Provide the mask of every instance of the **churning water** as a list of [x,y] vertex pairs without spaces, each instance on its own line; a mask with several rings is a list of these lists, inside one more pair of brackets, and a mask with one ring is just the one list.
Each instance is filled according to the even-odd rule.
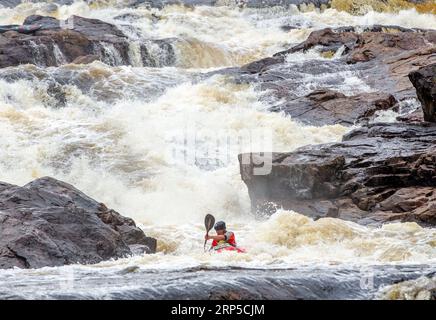
[[[240,9],[232,6],[186,8],[181,6],[167,6],[162,9],[128,8],[106,0],[92,6],[77,0],[74,4],[56,7],[42,3],[26,3],[12,9],[0,9],[0,24],[21,23],[30,14],[43,14],[65,19],[74,14],[103,20],[116,25],[131,39],[130,55],[133,66],[110,66],[100,62],[44,68],[32,65],[0,69],[0,181],[22,185],[40,176],[51,176],[68,182],[123,214],[134,218],[147,234],[158,239],[158,253],[105,262],[89,266],[78,265],[34,270],[0,270],[0,298],[168,298],[175,297],[218,298],[236,290],[254,298],[327,298],[352,298],[373,297],[379,285],[433,273],[436,269],[436,230],[421,227],[414,223],[391,223],[378,229],[331,218],[314,221],[296,212],[282,211],[269,218],[253,217],[247,190],[240,177],[237,154],[242,151],[290,151],[304,145],[338,141],[350,129],[339,125],[317,127],[305,126],[279,113],[267,112],[268,106],[254,85],[236,83],[225,74],[204,78],[201,74],[224,67],[237,66],[271,55],[305,39],[312,30],[328,26],[384,24],[423,28],[436,28],[436,16],[409,10],[396,14],[371,12],[358,16],[334,10],[300,12],[297,8]],[[248,249],[246,254],[227,253],[218,255],[203,252],[203,217],[207,212],[225,221],[236,234],[239,245]],[[222,155],[211,156],[210,135],[238,136],[262,129],[272,137],[272,144],[261,149],[261,141],[239,145]],[[157,67],[145,67],[138,55],[138,43],[153,39],[173,39],[175,62],[172,66],[163,66],[161,57],[166,53],[151,43],[149,49]],[[348,71],[333,87],[346,94],[372,90],[358,74]],[[304,79],[296,89],[295,95],[302,95],[325,81],[329,73]],[[288,64],[297,64],[310,59],[324,59],[315,50],[304,54],[288,55]],[[62,106],[46,89],[54,83],[60,86],[66,98]],[[193,145],[185,145],[177,138],[194,132],[203,138]],[[195,155],[193,162],[174,154],[183,147],[185,152]],[[374,286],[362,288],[362,278],[374,277]],[[321,291],[322,284],[340,284],[334,291]],[[299,27],[285,32],[284,25]],[[25,75],[10,81],[11,75]],[[380,118],[393,118],[388,113]],[[224,284],[217,289],[217,280]]]

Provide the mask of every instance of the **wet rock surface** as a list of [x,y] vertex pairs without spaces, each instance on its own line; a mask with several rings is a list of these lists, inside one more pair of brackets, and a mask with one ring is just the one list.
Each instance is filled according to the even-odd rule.
[[436,64],[432,64],[421,68],[409,74],[410,79],[416,89],[418,98],[422,105],[423,109],[424,116],[424,120],[431,122],[436,122]]
[[428,30],[410,29],[393,26],[373,26],[363,28],[363,32],[357,32],[360,28],[352,27],[346,27],[335,29],[328,28],[312,32],[308,39],[302,43],[276,55],[305,51],[316,47],[319,51],[336,53],[340,47],[343,51],[340,61],[349,64],[354,64],[371,86],[385,92],[393,94],[400,99],[415,95],[414,90],[408,78],[408,74],[412,71],[436,61],[436,30]]
[[[345,125],[358,124],[363,126],[348,133],[340,143],[306,146],[293,152],[265,154],[257,153],[239,155],[241,177],[248,187],[253,211],[260,213],[273,213],[279,208],[291,209],[315,218],[334,217],[355,221],[363,224],[380,223],[394,220],[414,221],[427,225],[436,225],[436,204],[433,192],[436,185],[436,126],[428,121],[435,121],[435,91],[436,31],[401,28],[394,26],[352,27],[328,28],[312,32],[307,40],[287,50],[232,71],[237,81],[258,83],[260,89],[270,93],[280,102],[269,110],[282,112],[307,124],[319,125],[339,123]],[[348,95],[331,89],[330,78],[326,77],[325,86],[309,92],[301,79],[328,74],[336,75],[336,79],[347,76],[347,71],[353,72],[374,90]],[[423,107],[397,117],[401,123],[371,123],[378,110],[399,110],[399,102],[418,97]],[[309,62],[299,63],[289,59],[287,55],[306,52],[313,50],[336,59],[315,59]],[[255,173],[264,161],[272,163],[271,172],[264,175]]]
[[[393,103],[394,99],[398,102],[417,98],[415,90],[408,77],[409,73],[429,64],[436,63],[436,31],[432,30],[410,29],[401,27],[373,25],[374,26],[329,28],[313,31],[305,41],[275,55],[248,64],[239,68],[226,69],[222,72],[229,74],[239,83],[255,83],[268,99],[275,98],[271,111],[282,111],[307,124],[319,125],[336,123],[353,124],[362,118],[369,109],[372,113],[379,110],[398,110],[398,104]],[[370,89],[366,92],[358,92],[351,94],[331,93],[332,89],[342,86],[346,89],[350,75],[355,75],[367,84]],[[300,62],[291,58],[292,54],[307,53],[311,50],[320,53],[320,57]],[[314,77],[319,78],[315,88],[309,79]],[[320,92],[326,92],[320,96],[327,98],[318,99]],[[382,95],[384,103],[379,102]],[[332,109],[335,104],[338,110]],[[423,112],[419,109],[417,113]]]
[[[436,184],[436,128],[435,124],[423,123],[414,125],[393,123],[394,124],[376,123],[352,131],[343,137],[343,142],[320,145],[308,145],[290,153],[274,153],[265,155],[253,153],[239,156],[241,167],[241,176],[248,188],[254,211],[273,212],[278,208],[291,209],[315,218],[330,216],[365,224],[384,222],[395,220],[412,221],[432,225],[436,225],[436,205],[433,188]],[[272,161],[271,172],[265,175],[254,175],[254,169],[264,161]]]
[[286,103],[277,105],[269,109],[271,111],[282,112],[307,124],[316,125],[334,124],[351,125],[358,123],[366,122],[373,119],[377,111],[388,110],[398,111],[398,105],[396,100],[391,94],[375,93],[363,93],[352,96],[347,96],[337,91],[325,89],[320,89],[310,93],[303,97],[292,100]]
[[[67,21],[61,21],[55,18],[36,15],[26,17],[23,26],[42,26],[31,34],[25,34],[14,31],[8,31],[0,35],[0,68],[25,64],[33,64],[45,67],[50,66],[57,66],[68,63],[87,63],[97,59],[111,66],[126,65],[134,65],[131,50],[131,40],[120,30],[114,25],[95,19],[84,18],[79,16],[71,16]],[[158,39],[143,41],[138,44],[139,55],[143,66],[153,66],[172,65],[175,61],[174,52],[170,40]],[[150,53],[150,46],[160,49],[161,53],[158,60]]]
[[108,259],[126,257],[133,253],[156,252],[156,240],[145,235],[142,230],[137,227],[132,219],[124,217],[115,211],[89,197],[69,184],[45,176],[22,187],[0,182],[0,268],[38,268],[46,266],[58,266],[77,263],[86,264],[97,263]]

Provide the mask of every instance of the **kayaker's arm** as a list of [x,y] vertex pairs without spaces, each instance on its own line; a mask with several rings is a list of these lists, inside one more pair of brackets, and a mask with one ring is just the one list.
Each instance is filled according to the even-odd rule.
[[218,235],[214,236],[206,235],[205,238],[205,240],[215,240],[217,241],[226,240],[226,236],[224,235]]

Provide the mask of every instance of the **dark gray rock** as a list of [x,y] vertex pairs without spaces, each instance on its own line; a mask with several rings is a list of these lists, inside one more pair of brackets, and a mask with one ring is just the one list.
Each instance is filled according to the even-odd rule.
[[146,236],[135,224],[132,219],[124,217],[89,197],[69,184],[45,176],[22,187],[1,183],[0,188],[0,268],[10,268],[15,266],[23,268],[37,268],[47,266],[58,266],[76,263],[88,264],[101,262],[108,259],[125,257],[131,255],[132,251],[152,253],[156,251],[156,240]]
[[315,125],[335,124],[350,125],[357,123],[362,123],[374,119],[377,111],[388,110],[398,111],[398,105],[396,100],[391,94],[375,93],[363,93],[352,96],[345,96],[344,94],[331,90],[322,89],[314,91],[304,97],[296,98],[287,102],[274,106],[268,110],[278,112],[282,112],[306,124]]
[[421,68],[409,74],[409,78],[416,90],[418,98],[422,105],[424,116],[424,120],[431,122],[436,122],[436,63]]
[[[261,97],[271,104],[270,111],[283,111],[302,122],[318,125],[340,123],[345,125],[368,119],[363,115],[379,110],[395,110],[399,107],[394,103],[416,98],[415,89],[408,79],[408,74],[422,66],[436,62],[436,30],[411,29],[395,26],[373,26],[329,28],[313,31],[305,41],[275,55],[250,63],[239,68],[229,68],[209,74],[223,73],[233,77],[236,83],[254,83],[260,91],[266,92]],[[377,91],[370,94],[364,93],[357,93],[342,95],[338,92],[334,94],[326,94],[338,90],[351,74],[359,78],[369,86]],[[287,59],[287,55],[299,52],[305,52],[312,49],[327,57],[335,56],[335,59],[317,59],[297,60]],[[319,96],[328,97],[327,101],[318,101]],[[422,111],[416,110],[417,119]],[[313,80],[308,86],[308,78]],[[308,87],[314,92],[307,92]],[[381,104],[379,97],[384,97]]]
[[[423,111],[419,110],[401,118],[405,123],[383,124],[368,124],[347,134],[341,143],[307,146],[290,153],[246,154],[239,156],[241,176],[248,188],[253,212],[270,214],[280,208],[291,209],[315,218],[330,216],[355,221],[363,224],[384,222],[393,220],[412,221],[430,225],[436,225],[436,200],[433,192],[436,185],[436,127],[432,124],[421,122]],[[295,118],[310,124],[354,123],[360,120],[368,121],[376,110],[396,109],[396,101],[416,97],[414,87],[408,80],[408,74],[423,65],[436,62],[436,32],[432,30],[419,30],[396,27],[372,26],[357,32],[354,26],[313,31],[306,41],[273,56],[244,66],[238,70],[227,70],[237,81],[258,83],[258,87],[282,102],[272,107],[270,111],[283,111]],[[331,90],[340,84],[335,82],[342,72],[347,70],[359,75],[367,84],[380,91],[375,93],[360,93],[350,97]],[[433,66],[410,74],[418,91],[425,112],[432,114],[434,99],[432,92],[434,75]],[[339,48],[343,48],[342,57],[332,60],[316,60],[300,62],[286,62],[287,54],[315,49],[323,53],[335,54]],[[332,83],[324,82],[324,87],[302,96],[298,92],[307,75],[317,75],[333,74]],[[264,161],[272,163],[271,171],[264,174],[256,174]]]
[[[412,221],[432,225],[436,225],[436,199],[434,191],[436,184],[436,126],[428,123],[414,124],[394,124],[377,123],[353,130],[343,138],[343,142],[318,145],[309,145],[288,153],[261,154],[257,153],[239,155],[241,176],[248,188],[253,211],[259,213],[272,213],[279,207],[291,209],[315,218],[330,216],[358,222],[363,224],[384,222],[393,220]],[[256,168],[261,167],[264,161],[272,161],[271,171],[262,175],[256,174]]]
[[328,52],[335,53],[339,47],[344,47],[341,61],[354,66],[354,70],[359,71],[369,84],[380,91],[392,94],[399,100],[416,96],[415,91],[408,78],[408,74],[420,67],[436,61],[436,30],[409,29],[393,26],[379,26],[365,27],[362,32],[357,32],[355,27],[346,27],[335,29],[328,28],[312,32],[306,41],[283,52],[277,53],[276,57],[284,54],[302,51],[314,48],[322,52]]
[[[0,68],[25,64],[33,64],[44,67],[60,65],[73,62],[82,57],[95,57],[99,60],[111,66],[126,65],[131,65],[130,44],[131,40],[120,30],[114,25],[95,19],[90,19],[72,15],[67,21],[61,21],[52,17],[34,15],[25,18],[24,25],[41,25],[40,29],[35,31],[31,34],[24,34],[14,31],[10,31],[0,34]],[[175,63],[175,54],[170,40],[159,39],[155,40],[148,40],[140,43],[143,66],[160,66],[171,65]],[[148,47],[158,45],[165,54],[157,62],[150,57]]]

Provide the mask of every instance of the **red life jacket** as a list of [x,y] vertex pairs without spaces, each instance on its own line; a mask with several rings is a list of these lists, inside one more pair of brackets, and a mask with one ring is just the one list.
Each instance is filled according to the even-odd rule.
[[234,247],[236,247],[236,242],[234,233],[229,231],[225,233],[225,240],[221,240],[219,241],[213,240],[212,245],[212,247],[222,247],[226,245],[230,245]]

